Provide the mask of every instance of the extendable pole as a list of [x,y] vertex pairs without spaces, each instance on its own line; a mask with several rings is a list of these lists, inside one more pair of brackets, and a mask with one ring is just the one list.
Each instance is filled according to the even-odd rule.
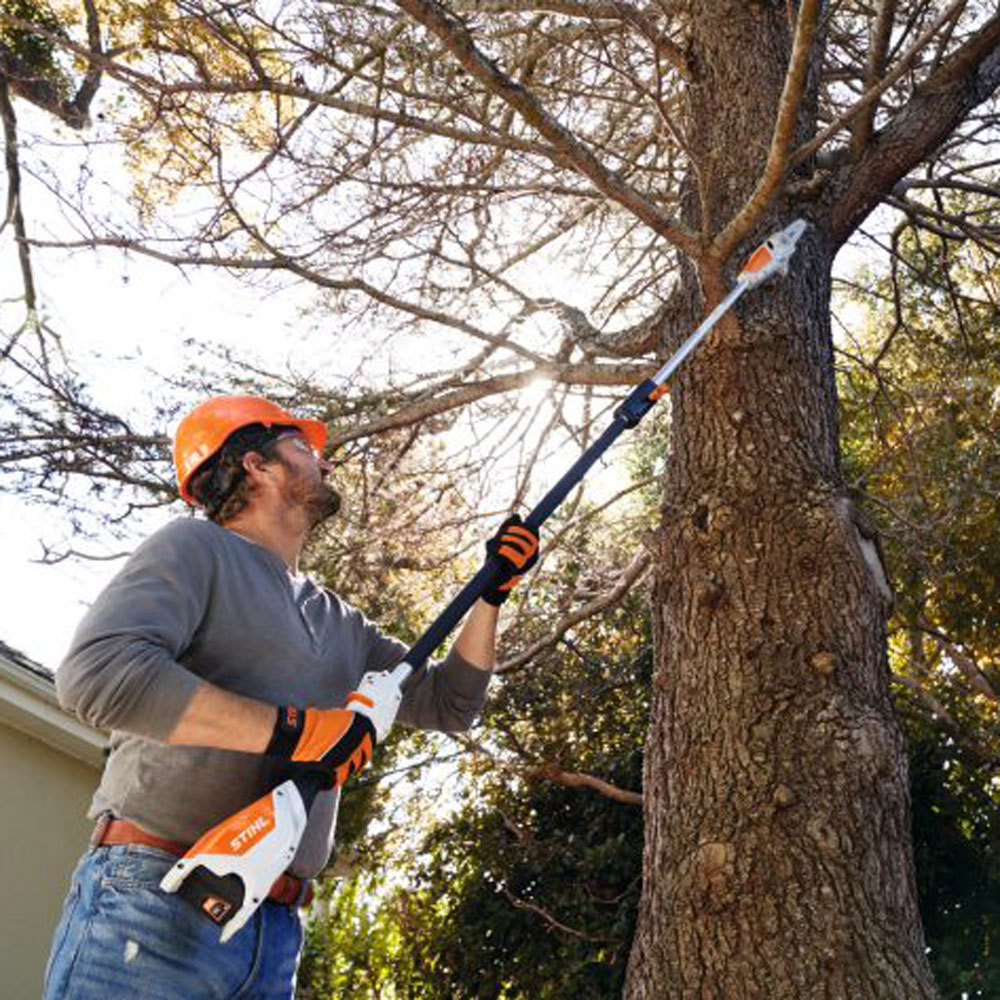
[[[804,220],[797,220],[770,238],[751,256],[732,289],[653,376],[636,386],[616,410],[612,422],[582,454],[524,519],[524,523],[536,531],[548,518],[624,431],[635,427],[667,390],[668,381],[742,295],[777,273],[785,274],[796,245],[806,227]],[[404,656],[392,674],[401,683],[415,670],[419,668],[457,625],[479,597],[498,581],[502,572],[500,563],[491,557],[471,580],[459,592]]]

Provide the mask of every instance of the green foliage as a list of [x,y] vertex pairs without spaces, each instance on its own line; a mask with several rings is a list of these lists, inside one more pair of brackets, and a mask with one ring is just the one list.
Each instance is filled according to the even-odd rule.
[[[911,229],[901,229],[895,242],[900,258],[892,273],[874,281],[853,303],[867,311],[867,330],[845,349],[840,381],[845,472],[882,532],[897,599],[890,638],[890,662],[898,678],[897,704],[909,740],[914,837],[920,905],[931,963],[944,998],[1000,997],[1000,783],[996,763],[1000,756],[1000,415],[1000,330],[996,323],[1000,273],[995,257],[971,242],[961,244]],[[957,214],[997,210],[966,195],[944,206]]]
[[901,714],[908,735],[915,853],[919,901],[930,957],[944,1000],[1000,997],[1000,789],[996,780],[984,783],[982,762],[932,724],[918,706],[904,704]]
[[[68,90],[68,84],[57,63],[55,45],[51,38],[43,34],[7,24],[0,23],[0,46],[7,48],[17,62],[20,76],[36,75],[55,84],[63,91]],[[60,19],[45,0],[4,0],[4,10],[10,17],[36,26],[43,31],[60,37],[64,32]]]
[[[588,792],[536,782],[519,794],[510,794],[491,809],[467,812],[432,836],[426,843],[434,862],[420,877],[425,900],[435,899],[446,888],[451,904],[439,914],[433,942],[439,957],[436,998],[493,997],[597,1000],[619,994],[639,895],[642,838],[641,811]],[[611,777],[635,785],[639,780],[640,756],[636,751]]]
[[[895,313],[888,305],[873,310],[868,335],[856,346],[862,354],[845,367],[841,383],[847,471],[874,503],[872,509],[884,530],[899,591],[899,617],[906,621],[947,622],[947,633],[993,658],[992,649],[1000,632],[1000,546],[996,523],[1000,507],[1000,332],[997,326],[995,301],[1000,290],[1000,270],[971,245],[955,251],[939,238],[926,235],[901,239],[899,247],[909,266],[901,268],[895,283],[901,305]],[[889,277],[877,283],[873,292],[889,304],[894,294]],[[863,358],[879,357],[877,368]]]
[[298,993],[299,1000],[339,1000],[350,997],[417,996],[421,994],[386,992],[392,978],[399,978],[402,971],[400,965],[401,937],[399,925],[372,902],[369,894],[379,886],[376,880],[354,877],[325,890],[315,906],[325,910],[324,918],[311,920],[307,926],[299,973],[300,986]]
[[[545,778],[559,769],[596,775],[626,790],[641,786],[641,749],[648,706],[651,653],[644,596],[634,593],[620,607],[582,623],[557,647],[495,685],[478,741],[494,758],[477,755],[465,765],[461,808],[429,829],[409,852],[372,851],[368,859],[381,876],[357,875],[334,896],[330,916],[312,925],[302,977],[304,997],[409,998],[419,1000],[607,998],[619,994],[638,901],[642,843],[641,812],[582,788],[568,788]],[[997,614],[989,600],[998,552],[992,478],[996,469],[993,327],[973,300],[959,338],[944,303],[926,311],[913,283],[904,323],[875,369],[868,360],[884,345],[887,315],[873,309],[868,337],[842,375],[845,465],[885,532],[899,597],[892,638],[892,665],[899,675],[918,680],[970,741],[963,742],[907,687],[896,697],[909,740],[918,887],[930,957],[946,1000],[1000,996],[1000,870],[997,863],[998,789],[980,751],[1000,748],[996,706],[956,682],[956,671],[927,627],[960,641],[975,636],[977,658],[990,670]],[[526,647],[547,633],[558,614],[607,586],[608,573],[626,559],[626,543],[650,517],[653,494],[618,528],[578,509],[572,522],[556,517],[551,532],[566,532],[542,574],[520,596],[516,645]],[[664,428],[646,442],[628,458],[634,482],[657,474]],[[388,609],[417,578],[388,575],[377,578]],[[965,601],[963,589],[983,586],[984,600]],[[392,542],[406,548],[414,537],[403,534]]]
[[[612,613],[582,623],[566,646],[495,682],[481,731],[474,736],[486,752],[475,753],[463,765],[462,798],[456,812],[427,829],[416,845],[371,858],[383,876],[359,875],[334,896],[331,913],[310,928],[308,958],[302,969],[302,997],[375,998],[601,1000],[620,992],[639,897],[642,848],[642,810],[585,788],[567,787],[552,779],[561,771],[595,775],[621,789],[639,790],[652,658],[646,607],[636,595]],[[580,582],[588,546],[596,545],[590,532],[561,564],[561,583]],[[357,947],[358,928],[371,935],[371,949]],[[542,585],[533,592],[531,602],[548,600]]]
[[[438,1000],[541,998],[548,1000],[602,1000],[619,992],[638,899],[642,844],[641,811],[590,793],[540,782],[523,789],[493,790],[491,805],[473,805],[430,833],[421,846],[413,883],[393,891],[374,904],[359,894],[359,888],[378,889],[378,881],[355,879],[337,892],[333,913],[310,926],[308,955],[302,971],[304,997],[417,997]],[[638,781],[639,754],[632,756],[632,773],[617,776]]]

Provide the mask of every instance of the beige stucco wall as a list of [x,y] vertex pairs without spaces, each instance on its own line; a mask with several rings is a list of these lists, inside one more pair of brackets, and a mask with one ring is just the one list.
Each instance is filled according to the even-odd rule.
[[90,825],[84,816],[99,776],[97,769],[7,725],[0,725],[0,996],[5,1000],[38,1000],[51,939],[74,865],[85,847]]

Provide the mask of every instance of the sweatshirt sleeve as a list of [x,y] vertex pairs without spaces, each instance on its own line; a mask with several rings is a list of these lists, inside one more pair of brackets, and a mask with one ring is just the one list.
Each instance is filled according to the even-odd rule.
[[211,539],[206,536],[213,526],[191,519],[178,519],[151,536],[136,551],[98,597],[76,629],[69,652],[56,672],[56,688],[60,704],[94,727],[130,732],[164,742],[190,701],[199,679],[178,662],[201,624],[210,599],[214,568]]
[[[414,672],[403,686],[403,698],[396,722],[415,728],[445,732],[457,732],[469,729],[483,708],[491,675],[490,671],[478,669],[452,650],[442,661],[433,661]],[[369,632],[369,653],[367,670],[374,671],[390,669],[401,660],[407,649],[401,642],[386,636],[373,624],[366,621],[365,625]]]

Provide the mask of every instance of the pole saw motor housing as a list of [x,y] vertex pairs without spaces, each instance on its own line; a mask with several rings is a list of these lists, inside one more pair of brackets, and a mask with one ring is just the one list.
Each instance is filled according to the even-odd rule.
[[176,892],[223,928],[220,940],[225,943],[246,923],[267,896],[276,878],[292,862],[306,826],[307,811],[294,781],[287,780],[246,808],[233,815],[200,838],[183,858],[177,861],[161,881],[161,888],[168,892]]

